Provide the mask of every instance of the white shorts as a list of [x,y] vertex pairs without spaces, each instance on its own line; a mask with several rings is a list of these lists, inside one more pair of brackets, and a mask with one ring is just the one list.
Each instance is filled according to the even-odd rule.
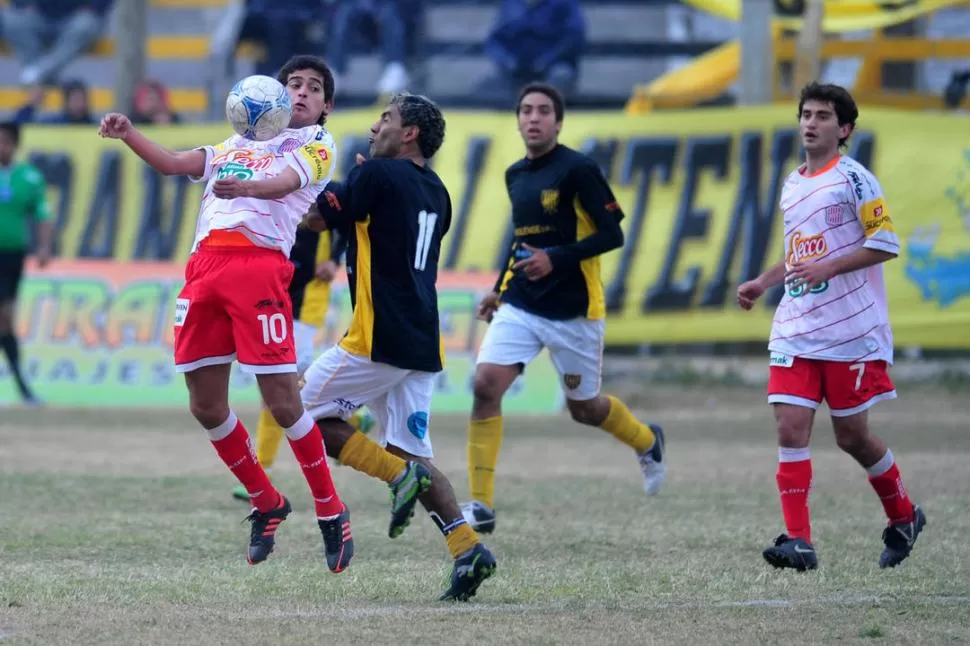
[[377,440],[382,446],[392,445],[417,457],[432,458],[433,454],[429,430],[430,408],[435,382],[435,373],[401,369],[347,352],[338,345],[321,354],[307,370],[301,395],[304,406],[315,419],[337,417],[345,420],[358,409],[366,405],[376,419],[380,431]]
[[595,398],[600,393],[602,378],[602,364],[605,328],[605,321],[580,318],[562,321],[543,318],[507,304],[503,304],[496,313],[485,334],[477,359],[477,364],[488,363],[500,365],[529,364],[544,347],[548,348],[551,359],[562,380],[563,388],[567,398],[576,401],[583,401]]
[[315,357],[314,341],[318,332],[318,328],[299,321],[294,321],[294,334],[295,348],[297,359],[297,374],[302,375],[312,363]]

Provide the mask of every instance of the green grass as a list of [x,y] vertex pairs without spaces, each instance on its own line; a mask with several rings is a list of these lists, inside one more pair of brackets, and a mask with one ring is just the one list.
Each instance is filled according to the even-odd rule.
[[[930,521],[912,557],[894,571],[878,569],[883,513],[860,468],[836,449],[826,420],[818,425],[813,447],[816,482],[812,503],[820,570],[804,574],[771,570],[759,552],[782,529],[774,484],[776,458],[771,417],[760,391],[709,387],[697,390],[658,387],[628,396],[667,429],[671,475],[660,497],[644,497],[634,456],[600,431],[581,427],[564,418],[508,418],[497,487],[498,532],[487,539],[500,567],[471,604],[439,604],[451,565],[443,542],[430,520],[421,516],[397,541],[386,538],[387,488],[346,468],[333,469],[342,495],[352,508],[358,554],[348,572],[334,576],[326,568],[307,490],[286,447],[274,476],[296,509],[279,533],[277,551],[260,567],[246,566],[247,510],[228,496],[233,481],[188,415],[173,412],[4,410],[0,419],[0,644],[9,644],[472,644],[742,644],[823,643],[952,644],[970,642],[970,432],[970,400],[964,393],[913,391],[873,412],[873,427],[891,444],[912,495],[926,510]],[[465,497],[464,419],[438,417],[432,422],[437,461]]]

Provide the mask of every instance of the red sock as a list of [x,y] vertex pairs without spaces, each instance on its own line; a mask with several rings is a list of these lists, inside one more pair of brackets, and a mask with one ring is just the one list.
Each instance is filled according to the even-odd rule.
[[210,440],[220,457],[248,492],[253,506],[261,512],[270,511],[280,505],[281,496],[271,483],[264,470],[258,462],[250,436],[240,421],[232,412],[226,422],[218,428],[209,430],[210,437],[222,435],[228,427],[233,429],[219,440]]
[[886,455],[878,462],[868,469],[870,483],[882,502],[883,507],[890,524],[913,522],[913,505],[903,485],[899,471],[891,452],[887,450]]
[[[336,516],[343,512],[344,506],[338,495],[334,486],[328,464],[322,434],[310,415],[306,413],[293,427],[285,430],[294,454],[302,469],[314,499],[316,515],[320,518]],[[301,433],[308,425],[310,430]]]
[[807,542],[811,543],[811,531],[809,505],[809,496],[812,480],[812,468],[811,461],[808,455],[808,449],[784,449],[780,451],[804,451],[804,459],[788,461],[783,457],[779,464],[776,478],[787,535],[792,538],[801,538]]

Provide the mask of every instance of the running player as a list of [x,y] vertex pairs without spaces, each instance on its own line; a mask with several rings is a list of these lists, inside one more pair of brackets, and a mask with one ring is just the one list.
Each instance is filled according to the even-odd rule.
[[839,153],[854,129],[859,112],[851,95],[840,86],[811,83],[802,90],[797,116],[807,160],[785,180],[780,202],[785,228],[785,260],[738,288],[738,304],[748,311],[765,291],[784,282],[784,295],[776,311],[768,347],[770,354],[768,400],[774,409],[779,447],[779,462],[776,478],[786,530],[762,553],[766,561],[777,568],[814,569],[819,561],[812,543],[808,496],[812,485],[812,466],[808,447],[816,410],[824,399],[828,404],[837,444],[864,468],[889,520],[881,536],[885,546],[879,560],[880,567],[895,567],[909,555],[927,520],[923,511],[912,503],[903,485],[893,454],[883,441],[869,431],[867,410],[878,402],[897,397],[887,369],[893,359],[893,338],[890,326],[881,264],[898,256],[899,242],[878,180],[858,162]]
[[[493,572],[497,562],[463,518],[450,482],[432,463],[429,414],[436,373],[441,371],[443,362],[436,287],[437,269],[441,240],[451,224],[451,199],[440,179],[426,164],[443,142],[446,124],[438,107],[426,97],[405,94],[394,96],[371,130],[371,158],[352,169],[344,186],[332,185],[317,199],[318,215],[309,219],[318,226],[350,231],[347,267],[354,310],[349,330],[339,345],[320,356],[307,371],[302,400],[322,429],[331,458],[389,484],[392,494],[391,538],[400,535],[409,522],[419,497],[444,536],[454,561],[451,584],[441,599],[467,601]],[[342,421],[365,403],[370,406],[380,429],[380,446]]]
[[506,169],[506,182],[513,212],[514,235],[506,270],[480,305],[479,317],[490,322],[478,355],[474,386],[474,401],[468,432],[468,471],[472,501],[463,505],[466,520],[483,533],[495,528],[494,478],[503,431],[501,403],[504,394],[530,361],[546,346],[566,391],[568,409],[574,421],[605,430],[637,453],[647,495],[656,495],[665,480],[664,439],[662,427],[640,423],[618,397],[600,394],[605,322],[605,300],[599,274],[599,256],[623,245],[622,212],[597,165],[586,156],[558,143],[564,115],[563,99],[557,90],[546,84],[534,83],[521,90],[516,110],[519,130],[526,147],[526,157]]
[[[314,358],[314,341],[320,327],[324,325],[329,307],[331,292],[330,285],[337,272],[339,260],[346,246],[346,236],[331,235],[329,231],[317,232],[302,226],[297,229],[295,241],[289,259],[295,268],[289,289],[293,310],[294,340],[297,358],[297,372],[301,377]],[[257,460],[269,475],[285,433],[274,419],[272,413],[264,404],[261,408],[256,431],[255,443]],[[365,408],[354,413],[349,422],[358,430],[368,433],[373,425],[373,418]],[[233,488],[232,494],[235,499],[250,503],[249,492],[240,484]]]
[[52,250],[52,225],[46,199],[46,185],[41,172],[26,162],[14,162],[20,139],[20,125],[11,122],[0,124],[0,344],[21,397],[25,404],[36,407],[40,403],[24,379],[21,368],[19,346],[15,330],[15,307],[30,239],[30,220],[35,221],[37,234],[36,259],[39,267],[44,268],[50,259]]
[[153,168],[167,175],[184,175],[206,184],[191,258],[186,268],[186,283],[175,304],[175,369],[185,374],[191,412],[205,429],[218,454],[249,493],[254,508],[249,518],[252,524],[248,559],[251,565],[265,560],[274,548],[276,530],[292,510],[289,501],[275,489],[255,457],[248,433],[229,407],[228,394],[231,362],[237,359],[244,370],[255,374],[264,401],[282,426],[311,489],[328,565],[336,573],[348,566],[353,553],[348,511],[334,488],[320,431],[300,402],[290,298],[287,291],[294,269],[288,258],[302,216],[331,178],[336,146],[323,125],[333,103],[334,81],[329,67],[318,57],[296,56],[285,64],[277,77],[289,90],[293,108],[290,126],[272,141],[257,142],[234,135],[219,145],[172,153],[141,134],[123,114],[106,114],[99,130],[103,136],[120,139]]

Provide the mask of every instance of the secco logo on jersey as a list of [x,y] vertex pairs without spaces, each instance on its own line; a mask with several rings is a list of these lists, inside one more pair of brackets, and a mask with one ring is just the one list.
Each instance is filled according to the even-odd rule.
[[211,164],[214,168],[219,167],[216,173],[216,179],[224,179],[231,176],[244,180],[251,179],[256,172],[263,172],[272,166],[274,159],[273,154],[257,154],[254,150],[242,149],[230,149],[213,157]]
[[827,253],[827,245],[823,234],[817,234],[810,236],[803,237],[801,233],[797,231],[792,234],[790,241],[789,251],[786,257],[786,264],[791,265],[809,259],[822,257]]

